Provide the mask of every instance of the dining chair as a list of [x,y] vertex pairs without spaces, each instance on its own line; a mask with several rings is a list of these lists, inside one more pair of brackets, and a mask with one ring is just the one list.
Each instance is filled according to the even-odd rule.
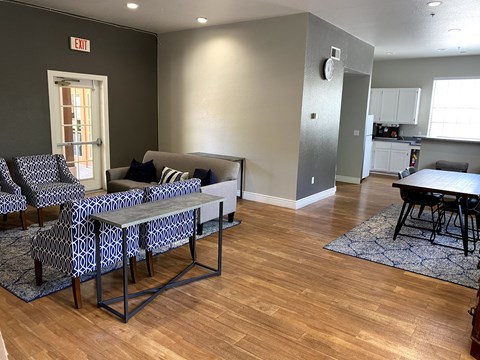
[[435,169],[437,170],[450,171],[458,172],[462,172],[466,173],[468,171],[469,163],[467,162],[456,162],[444,160],[440,160],[435,162]]
[[[438,231],[439,217],[440,216],[439,209],[439,205],[441,201],[441,195],[404,189],[400,189],[400,193],[401,197],[404,202],[401,211],[395,230],[393,238],[395,240],[399,233],[402,227],[408,227],[430,232],[429,242],[433,242]],[[431,228],[428,228],[414,224],[414,222],[410,223],[405,223],[409,215],[415,222],[419,221],[431,223]],[[431,211],[431,219],[420,218],[425,207],[429,207]],[[398,178],[401,179],[410,176],[409,168],[398,172]],[[413,211],[416,205],[420,206],[417,216],[413,217]],[[401,234],[414,238],[425,239],[424,237],[408,234]],[[435,212],[437,215],[435,220]]]
[[[479,213],[480,209],[479,201],[476,199],[468,199],[466,204],[459,204],[461,199],[449,196],[445,196],[442,201],[441,208],[442,217],[441,220],[442,224],[445,223],[445,233],[454,236],[459,235],[454,231],[450,231],[449,227],[451,223],[457,228],[461,228],[461,222],[464,219],[459,219],[459,205],[461,205],[462,213],[467,212],[470,218],[472,233],[472,238],[475,250],[476,241],[479,239],[480,215]],[[436,170],[459,172],[467,173],[469,166],[469,162],[458,162],[443,160],[438,160],[435,165]],[[451,213],[447,221],[445,213]],[[453,223],[452,220],[453,215],[454,216]]]

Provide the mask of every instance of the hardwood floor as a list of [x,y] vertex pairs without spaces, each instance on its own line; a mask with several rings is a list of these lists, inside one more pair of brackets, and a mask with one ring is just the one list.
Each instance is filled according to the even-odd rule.
[[[475,290],[324,250],[323,246],[392,203],[401,203],[398,190],[390,187],[394,177],[371,176],[360,185],[338,183],[336,195],[296,211],[239,199],[237,217],[243,224],[224,232],[223,275],[167,291],[156,299],[126,324],[95,306],[95,282],[82,283],[83,308],[75,311],[70,288],[27,304],[0,287],[0,328],[11,359],[322,359],[469,359],[471,318],[467,311],[475,302]],[[139,264],[139,289],[167,279],[188,261],[188,248],[184,247],[155,258],[155,278],[148,278],[144,262]],[[216,238],[212,236],[199,242],[199,257],[202,263],[215,260]],[[104,289],[121,289],[121,272],[104,275]],[[45,214],[46,220],[57,217],[56,210]],[[35,222],[36,215],[32,210],[27,217],[30,222]],[[8,222],[20,221],[12,217]]]

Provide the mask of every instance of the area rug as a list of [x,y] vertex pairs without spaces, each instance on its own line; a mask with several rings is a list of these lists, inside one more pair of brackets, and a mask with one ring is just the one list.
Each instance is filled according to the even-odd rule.
[[[34,263],[30,255],[30,249],[31,239],[41,229],[36,225],[32,225],[25,231],[18,229],[0,231],[0,285],[21,299],[28,302],[64,289],[71,286],[71,278],[64,275],[60,272],[48,266],[43,266],[43,277],[44,283],[40,286],[36,286],[35,281]],[[218,232],[218,220],[213,220],[204,224],[203,234],[197,237],[198,240],[217,232]],[[236,220],[231,223],[223,221],[223,230],[240,224],[240,221]],[[117,263],[106,269],[102,269],[102,273],[104,273],[120,268],[123,264]],[[175,248],[184,245],[188,243],[188,239],[182,239],[171,247]],[[95,277],[94,272],[81,277],[81,282],[86,281]],[[136,260],[141,261],[146,257],[144,251],[141,250]],[[45,222],[44,229],[48,229],[53,225],[55,221]],[[168,249],[159,249],[156,253],[168,251]]]
[[[464,256],[463,250],[453,249],[445,246],[459,247],[463,249],[461,240],[437,234],[435,242],[446,246],[432,244],[427,240],[429,232],[411,228],[403,227],[396,240],[392,239],[397,220],[401,209],[401,205],[391,205],[347,233],[328,244],[324,248],[329,250],[401,269],[439,279],[471,288],[477,289],[480,272],[477,268],[479,257],[478,249],[472,254]],[[420,239],[409,237],[404,234],[418,236],[426,239]],[[432,216],[426,209],[423,217]],[[410,223],[414,225],[420,222],[409,219]]]

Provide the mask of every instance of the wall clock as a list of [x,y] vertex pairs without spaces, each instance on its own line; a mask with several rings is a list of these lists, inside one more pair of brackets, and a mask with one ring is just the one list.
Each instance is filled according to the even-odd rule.
[[323,74],[326,80],[329,81],[333,78],[333,76],[335,68],[334,60],[331,58],[329,58],[324,62],[323,67]]

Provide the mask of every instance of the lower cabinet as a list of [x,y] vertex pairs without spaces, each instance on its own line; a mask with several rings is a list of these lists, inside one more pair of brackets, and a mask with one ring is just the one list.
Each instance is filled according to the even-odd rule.
[[410,149],[408,143],[399,143],[384,141],[374,141],[373,152],[372,171],[376,171],[392,173],[396,173],[408,167],[410,159]]

